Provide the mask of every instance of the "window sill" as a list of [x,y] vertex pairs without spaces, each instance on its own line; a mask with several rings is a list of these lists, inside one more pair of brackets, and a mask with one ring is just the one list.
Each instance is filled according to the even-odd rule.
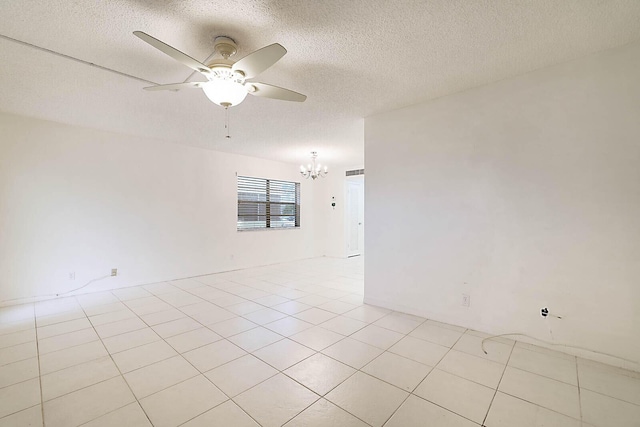
[[238,229],[235,231],[244,233],[245,232],[267,231],[280,230],[298,230],[302,227],[299,226],[297,227],[278,227],[262,228],[242,229]]

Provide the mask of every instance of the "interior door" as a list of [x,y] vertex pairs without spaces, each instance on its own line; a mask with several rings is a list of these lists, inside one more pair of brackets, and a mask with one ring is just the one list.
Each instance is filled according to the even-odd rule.
[[347,256],[355,256],[362,255],[364,250],[364,183],[362,179],[357,180],[348,180],[347,185]]

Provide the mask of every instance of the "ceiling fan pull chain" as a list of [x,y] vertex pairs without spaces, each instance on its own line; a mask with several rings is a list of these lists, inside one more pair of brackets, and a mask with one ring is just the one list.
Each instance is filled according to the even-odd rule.
[[225,127],[227,131],[226,138],[229,139],[230,139],[229,120],[229,110],[228,106],[226,107],[225,108]]

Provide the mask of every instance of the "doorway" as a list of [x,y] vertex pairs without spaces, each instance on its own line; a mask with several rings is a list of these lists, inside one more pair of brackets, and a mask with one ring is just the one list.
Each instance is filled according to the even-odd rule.
[[346,177],[346,209],[345,213],[346,217],[346,224],[347,256],[350,257],[364,255],[364,176]]

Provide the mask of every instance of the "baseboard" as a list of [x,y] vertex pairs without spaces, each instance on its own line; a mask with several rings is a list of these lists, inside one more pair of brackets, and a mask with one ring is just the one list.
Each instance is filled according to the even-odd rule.
[[[429,312],[425,310],[416,310],[415,308],[370,297],[365,294],[364,303],[388,309],[421,317],[436,321],[479,331],[491,335],[495,335],[506,334],[515,331],[501,330],[497,330],[493,327],[481,323],[467,324],[453,317]],[[596,353],[592,351],[572,348],[560,345],[553,346],[536,340],[523,337],[511,338],[515,341],[536,345],[550,350],[557,351],[574,356],[606,364],[611,366],[636,372],[640,372],[640,363],[625,360]]]

